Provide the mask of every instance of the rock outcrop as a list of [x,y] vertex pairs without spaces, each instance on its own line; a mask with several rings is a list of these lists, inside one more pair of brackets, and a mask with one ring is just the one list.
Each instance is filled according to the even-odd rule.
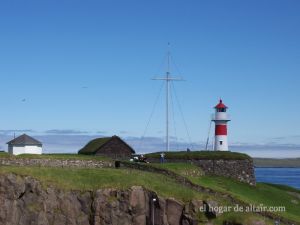
[[134,186],[126,190],[118,190],[109,188],[93,191],[67,191],[52,187],[43,187],[39,181],[31,177],[25,176],[25,177],[12,174],[0,175],[0,225],[148,225],[153,224],[153,218],[155,225],[195,225],[199,223],[195,218],[204,202],[195,200],[186,205],[172,198],[162,198],[158,196],[153,192],[138,186]]

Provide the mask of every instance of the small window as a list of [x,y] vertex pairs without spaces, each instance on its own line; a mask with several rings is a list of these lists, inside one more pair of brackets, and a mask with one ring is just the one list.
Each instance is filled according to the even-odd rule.
[[219,108],[218,107],[217,112],[226,112],[226,108]]
[[220,145],[224,144],[223,143],[223,141],[220,141]]

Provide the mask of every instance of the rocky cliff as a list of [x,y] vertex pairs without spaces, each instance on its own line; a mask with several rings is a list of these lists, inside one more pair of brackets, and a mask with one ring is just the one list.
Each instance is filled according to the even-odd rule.
[[[191,225],[198,224],[195,218],[199,212],[199,208],[204,205],[202,201],[193,201],[185,205],[171,198],[161,198],[155,193],[138,186],[125,190],[105,189],[85,192],[75,191],[66,191],[52,187],[45,187],[38,181],[30,177],[26,176],[25,177],[12,174],[0,175],[0,225],[102,225],[152,225],[154,220],[154,224],[159,225]],[[156,199],[155,203],[152,199]]]

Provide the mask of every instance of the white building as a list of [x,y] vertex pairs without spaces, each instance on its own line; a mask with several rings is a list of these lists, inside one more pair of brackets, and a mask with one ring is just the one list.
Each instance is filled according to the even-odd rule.
[[22,135],[8,142],[8,153],[15,155],[26,154],[42,154],[42,143],[35,139],[25,134]]

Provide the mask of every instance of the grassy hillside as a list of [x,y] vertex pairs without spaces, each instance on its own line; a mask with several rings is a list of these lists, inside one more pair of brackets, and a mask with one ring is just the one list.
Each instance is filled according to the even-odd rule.
[[300,191],[291,187],[286,186],[282,185],[275,185],[263,183],[258,183],[256,187],[249,186],[248,184],[242,183],[235,180],[229,178],[210,176],[195,176],[193,175],[199,173],[199,167],[191,164],[185,163],[167,163],[163,164],[153,164],[154,166],[170,170],[185,176],[190,179],[193,183],[209,188],[216,191],[229,194],[235,198],[244,202],[258,206],[262,204],[265,206],[285,206],[286,212],[277,214],[293,220],[300,222]]
[[186,177],[192,177],[196,176],[198,177],[204,175],[204,173],[201,168],[192,164],[188,163],[166,163],[162,164],[158,163],[153,163],[149,165],[152,166],[160,168],[165,169],[166,169],[179,174]]
[[[45,185],[54,185],[60,188],[68,190],[93,190],[101,188],[113,187],[120,189],[125,189],[135,185],[139,185],[156,192],[163,197],[173,197],[184,202],[196,199],[213,199],[217,201],[219,205],[224,206],[228,205],[227,199],[219,196],[217,200],[215,195],[194,191],[178,183],[174,180],[161,174],[151,173],[142,171],[127,169],[73,169],[29,167],[1,167],[0,174],[10,172],[22,175],[29,175],[38,179]],[[164,168],[184,176],[194,183],[221,193],[225,193],[240,201],[250,204],[269,206],[285,206],[287,212],[280,212],[279,215],[292,220],[300,222],[300,191],[287,186],[258,183],[256,187],[253,187],[228,178],[209,176],[204,176],[200,168],[194,165],[187,163],[167,163],[163,164],[150,164],[149,166]],[[249,213],[234,213],[225,213],[213,224],[221,224],[226,218],[232,221],[238,221],[244,224],[251,224],[251,221],[259,216]],[[69,158],[70,155],[51,155],[50,157]],[[29,157],[28,155],[18,156],[19,157]],[[39,157],[49,157],[45,154]]]
[[[134,170],[122,169],[74,169],[52,168],[24,167],[14,167],[9,166],[5,167],[1,167],[0,174],[11,173],[22,175],[29,175],[41,181],[44,186],[52,185],[65,190],[95,190],[101,188],[109,188],[126,189],[136,185],[142,186],[157,193],[163,197],[173,197],[184,202],[190,201],[196,199],[213,200],[222,205],[230,205],[226,199],[218,198],[217,200],[215,196],[197,192],[190,189],[177,183],[173,180],[163,175]],[[219,225],[223,224],[224,220],[240,222],[246,225],[252,225],[254,221],[261,221],[263,217],[250,213],[245,214],[235,213],[224,213],[215,220],[214,219],[212,224]],[[193,177],[193,171],[198,170],[193,165],[181,164],[177,169],[175,165],[176,164],[170,165],[165,164],[164,168],[169,168],[172,170],[190,177]],[[270,220],[265,220],[266,224],[272,224]],[[201,214],[200,217],[205,216]]]
[[263,158],[254,158],[254,163],[256,167],[300,167],[300,158],[289,158],[281,159]]
[[135,185],[138,185],[154,191],[165,197],[172,197],[184,201],[189,201],[193,199],[199,199],[208,198],[208,196],[191,190],[186,187],[180,185],[171,179],[159,174],[149,173],[135,170],[119,169],[72,169],[35,167],[1,167],[0,174],[11,172],[20,175],[28,175],[40,180],[43,184],[48,185],[50,184],[65,190],[94,190],[102,188],[108,188],[113,187],[119,189],[125,189]]
[[204,177],[200,178],[191,178],[193,182],[213,189],[219,191],[225,192],[230,194],[236,198],[250,204],[254,204],[258,207],[261,203],[265,206],[277,206],[284,206],[287,212],[281,212],[277,214],[281,215],[292,220],[300,221],[300,196],[296,194],[297,190],[290,191],[292,190],[287,191],[279,187],[267,184],[262,183],[258,183],[256,187],[252,187],[246,184],[241,183],[227,178],[221,177]]
[[[210,151],[194,151],[190,152],[184,151],[176,151],[172,152],[166,152],[165,154],[165,158],[168,159],[177,159],[186,160],[193,159],[197,160],[204,159],[215,159],[232,160],[251,159],[251,157],[246,154],[234,152]],[[160,152],[156,152],[158,153],[154,153],[146,154],[146,157],[151,158],[160,158]]]
[[162,168],[167,169],[185,176],[190,179],[193,183],[209,188],[216,191],[229,194],[235,198],[244,202],[257,205],[263,204],[265,206],[285,206],[287,212],[279,213],[278,214],[290,219],[300,222],[300,191],[291,187],[286,186],[282,185],[277,185],[262,183],[258,183],[256,187],[252,187],[247,184],[236,181],[229,178],[212,176],[193,176],[195,171],[199,171],[199,167],[191,164],[185,163],[166,163],[164,164],[154,164],[154,165]]

